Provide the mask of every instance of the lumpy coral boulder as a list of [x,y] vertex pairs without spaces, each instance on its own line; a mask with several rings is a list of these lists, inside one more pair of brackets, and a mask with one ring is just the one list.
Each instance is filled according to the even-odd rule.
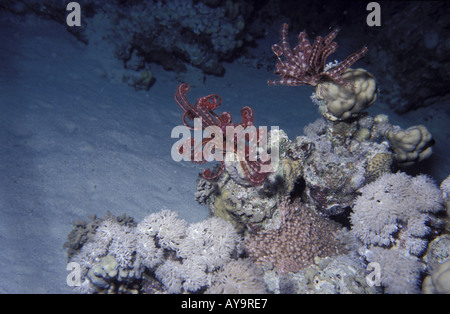
[[331,81],[327,81],[319,83],[316,88],[316,94],[318,99],[323,99],[326,105],[321,110],[323,115],[330,120],[345,120],[358,115],[369,107],[377,98],[377,87],[375,77],[365,70],[363,69],[348,69],[341,75],[342,79],[348,84],[337,84]]
[[422,292],[426,294],[450,294],[450,259],[446,262],[441,264],[437,270],[431,275],[425,278],[422,288]]
[[431,134],[426,127],[422,125],[418,125],[409,128],[405,130],[401,129],[392,129],[387,131],[385,135],[389,141],[393,152],[393,156],[399,165],[404,166],[409,166],[417,162],[419,162],[431,156],[434,142]]

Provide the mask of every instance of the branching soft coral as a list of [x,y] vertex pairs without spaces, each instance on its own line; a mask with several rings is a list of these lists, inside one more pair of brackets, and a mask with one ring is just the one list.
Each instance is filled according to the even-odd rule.
[[361,195],[356,199],[351,216],[352,230],[355,234],[364,244],[385,247],[390,247],[398,243],[401,248],[414,255],[419,255],[426,249],[428,241],[426,237],[431,231],[429,226],[433,221],[433,214],[443,209],[443,198],[441,192],[431,179],[424,175],[412,177],[400,172],[395,174],[386,174],[360,189]]
[[374,247],[364,253],[368,262],[378,263],[380,267],[380,277],[381,285],[385,288],[385,292],[389,294],[415,294],[419,293],[419,282],[423,266],[416,257],[405,255],[400,250],[394,249],[385,249],[378,247]]
[[264,287],[262,280],[254,270],[256,266],[246,260],[245,265],[248,272],[247,280],[254,280],[254,285],[246,285],[235,279],[227,280],[223,278],[222,273],[234,265],[227,266],[228,263],[239,261],[242,252],[241,239],[231,224],[217,217],[213,217],[190,225],[184,220],[178,217],[177,213],[169,210],[163,210],[148,216],[136,226],[121,224],[113,217],[108,217],[101,222],[88,241],[80,243],[81,247],[70,257],[70,261],[78,263],[81,269],[81,285],[77,290],[84,293],[96,293],[100,292],[117,293],[136,293],[141,291],[149,293],[160,292],[174,293],[191,292],[202,292],[212,285],[211,278],[222,278],[215,281],[225,281],[228,289],[241,291],[244,286],[246,293],[256,289],[253,293],[260,292]]

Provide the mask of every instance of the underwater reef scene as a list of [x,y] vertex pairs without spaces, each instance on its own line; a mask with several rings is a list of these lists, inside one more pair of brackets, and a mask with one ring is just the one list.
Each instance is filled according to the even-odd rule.
[[450,294],[450,78],[450,21],[444,1],[240,1],[236,0],[72,1],[5,0],[0,3],[0,120],[0,224],[2,248],[0,255],[0,293],[189,294]]

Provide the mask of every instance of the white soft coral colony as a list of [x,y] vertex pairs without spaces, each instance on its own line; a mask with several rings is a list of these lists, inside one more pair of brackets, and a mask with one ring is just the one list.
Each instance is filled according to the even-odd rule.
[[434,219],[431,213],[435,213],[443,209],[443,200],[442,193],[429,177],[422,175],[415,177],[400,172],[395,174],[387,174],[360,189],[361,195],[356,199],[351,216],[352,230],[359,239],[366,245],[375,245],[387,247],[397,244],[413,255],[420,255],[426,247],[428,242],[425,237],[431,230],[426,224]]

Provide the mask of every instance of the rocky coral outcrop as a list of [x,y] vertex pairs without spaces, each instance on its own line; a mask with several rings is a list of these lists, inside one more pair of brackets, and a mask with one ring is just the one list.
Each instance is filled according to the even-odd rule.
[[322,217],[306,206],[297,201],[290,203],[287,199],[280,204],[280,227],[269,230],[261,230],[247,238],[245,245],[249,255],[258,265],[272,264],[281,275],[290,272],[297,272],[313,263],[315,257],[325,257],[339,254],[343,249],[338,238],[338,234],[341,229],[337,224]]

